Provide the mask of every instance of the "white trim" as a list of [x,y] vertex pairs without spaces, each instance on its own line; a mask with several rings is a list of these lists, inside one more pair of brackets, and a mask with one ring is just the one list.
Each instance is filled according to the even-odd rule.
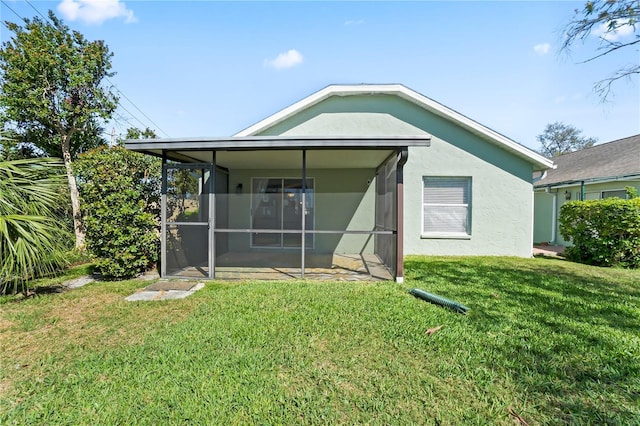
[[548,188],[554,188],[552,189],[580,186],[583,181],[585,186],[591,185],[614,182],[640,181],[640,174],[637,175],[633,175],[622,177],[589,178],[583,179],[578,179],[569,181],[553,183],[549,184],[541,184],[534,187],[534,191],[538,191],[545,190]]
[[[421,208],[421,232],[420,239],[470,239],[472,234],[471,232],[472,224],[472,206],[473,198],[472,194],[473,188],[473,180],[471,176],[444,176],[422,175]],[[443,232],[439,231],[429,232],[425,232],[424,228],[425,214],[425,205],[436,207],[445,207],[449,206],[462,207],[467,207],[467,228],[466,232]],[[468,197],[468,203],[464,204],[425,203],[424,195],[425,185],[425,179],[429,179],[431,178],[454,179],[464,179],[467,181]]]
[[439,233],[436,232],[432,233],[425,233],[421,234],[420,239],[452,239],[465,240],[469,240],[473,237],[469,234],[463,233]]
[[326,99],[332,96],[370,95],[379,94],[385,94],[396,95],[448,120],[455,122],[468,130],[532,163],[537,171],[553,167],[553,161],[541,155],[495,131],[431,99],[400,84],[364,84],[362,85],[331,85],[295,103],[243,130],[235,134],[234,137],[254,136],[275,125]]

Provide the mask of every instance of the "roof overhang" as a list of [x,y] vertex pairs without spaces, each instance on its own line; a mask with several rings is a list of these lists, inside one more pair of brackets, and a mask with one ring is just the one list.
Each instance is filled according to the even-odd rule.
[[210,153],[214,151],[270,151],[281,150],[285,151],[302,150],[396,150],[419,146],[426,147],[430,146],[431,137],[426,136],[362,137],[301,137],[259,136],[220,138],[185,138],[125,140],[125,149],[160,157],[164,155],[171,160],[191,162],[202,161],[203,157],[197,153]]
[[633,181],[640,180],[640,174],[632,174],[630,175],[600,177],[579,179],[575,179],[558,182],[546,183],[542,182],[534,184],[534,190],[544,190],[548,189],[570,187],[585,184],[591,184],[606,183],[620,181]]

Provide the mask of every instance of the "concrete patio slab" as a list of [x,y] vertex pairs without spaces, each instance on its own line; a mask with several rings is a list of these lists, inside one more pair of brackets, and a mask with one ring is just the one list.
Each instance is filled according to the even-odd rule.
[[[301,259],[299,255],[279,252],[275,253],[241,253],[231,252],[219,256],[216,260],[215,278],[219,280],[281,280],[300,279],[301,273]],[[305,278],[312,280],[349,281],[366,281],[393,280],[393,275],[378,257],[373,254],[310,254],[305,259]],[[209,271],[205,265],[198,267],[188,267],[171,273],[170,275],[191,280],[206,279]]]
[[188,297],[205,286],[204,282],[182,281],[173,281],[160,281],[149,286],[125,298],[128,301],[146,301],[169,300],[180,299]]

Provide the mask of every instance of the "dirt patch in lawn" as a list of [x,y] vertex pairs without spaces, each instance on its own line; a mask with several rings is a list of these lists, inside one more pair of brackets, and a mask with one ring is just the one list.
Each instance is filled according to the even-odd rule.
[[[144,331],[153,328],[155,323],[177,323],[191,312],[193,305],[189,304],[170,305],[136,306],[123,302],[121,294],[92,292],[83,297],[61,298],[47,303],[28,306],[22,303],[0,310],[0,358],[15,364],[36,364],[54,355],[65,359],[75,357],[79,351],[134,344],[141,342],[145,335]],[[55,294],[46,297],[58,298]],[[60,341],[67,342],[63,346]]]

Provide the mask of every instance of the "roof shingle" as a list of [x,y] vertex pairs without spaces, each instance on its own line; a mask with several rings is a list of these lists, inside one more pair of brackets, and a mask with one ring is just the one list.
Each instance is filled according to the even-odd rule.
[[605,143],[555,157],[553,159],[556,169],[549,169],[545,178],[535,183],[535,187],[543,187],[549,185],[602,178],[609,178],[636,175],[640,175],[640,134]]

